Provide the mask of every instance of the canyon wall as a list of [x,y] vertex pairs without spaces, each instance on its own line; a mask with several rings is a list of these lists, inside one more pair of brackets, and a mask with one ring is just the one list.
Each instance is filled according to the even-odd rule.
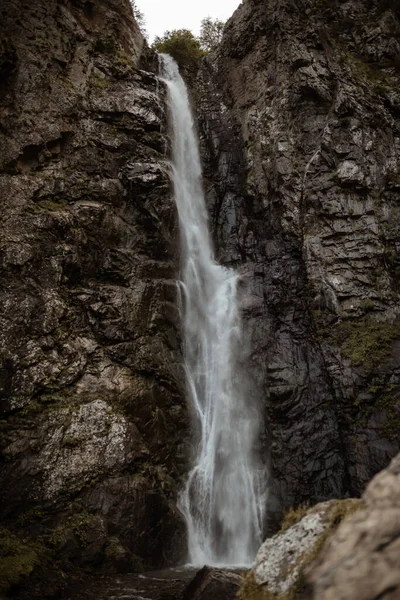
[[[1,446],[0,499],[2,526],[0,544],[32,559],[27,567],[57,560],[60,572],[99,565],[103,572],[159,566],[177,561],[185,552],[185,530],[176,508],[177,481],[186,467],[185,431],[186,421],[176,283],[179,266],[177,220],[165,151],[168,146],[164,101],[155,76],[157,66],[133,18],[129,0],[20,2],[2,1],[0,61],[1,80],[0,111],[1,291],[0,332]],[[0,583],[3,590],[11,583],[3,573]],[[17,564],[15,579],[24,567]]]
[[[70,576],[96,569],[109,573],[173,564],[185,555],[185,530],[175,502],[190,454],[176,282],[179,270],[179,239],[176,213],[169,178],[167,124],[164,91],[155,77],[159,65],[137,29],[128,0],[57,0],[36,2],[3,0],[0,12],[0,194],[1,210],[0,483],[0,555],[7,550],[14,569],[0,576],[0,593],[33,571],[28,597],[52,596]],[[204,59],[191,87],[204,167],[204,180],[218,260],[239,269],[249,389],[265,409],[265,426],[259,449],[270,471],[267,530],[273,530],[284,507],[362,493],[367,481],[399,451],[400,333],[399,309],[400,241],[400,76],[399,10],[396,1],[245,0],[228,22],[219,48]]]
[[205,170],[205,183],[219,259],[242,270],[243,300],[251,370],[266,408],[265,447],[270,444],[271,488],[269,507],[271,514],[280,507],[347,495],[358,495],[372,476],[393,458],[399,447],[399,366],[400,166],[400,97],[399,90],[400,32],[398,3],[372,0],[368,2],[311,0],[293,1],[244,0],[227,24],[221,45],[203,63],[194,89]]

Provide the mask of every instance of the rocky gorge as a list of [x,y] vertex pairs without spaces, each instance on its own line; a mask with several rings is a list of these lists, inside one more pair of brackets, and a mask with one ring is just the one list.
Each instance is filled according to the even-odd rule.
[[[164,89],[157,79],[158,61],[138,30],[128,0],[57,0],[36,2],[3,0],[1,7],[0,69],[1,303],[1,343],[0,592],[16,598],[68,597],[68,586],[88,576],[132,572],[176,565],[185,558],[185,524],[175,505],[191,453],[182,358],[182,339],[176,283],[180,271],[178,222],[170,180],[168,128]],[[220,46],[203,60],[189,82],[199,133],[206,194],[217,257],[221,263],[238,269],[251,393],[262,404],[265,421],[259,450],[269,468],[266,533],[275,533],[285,508],[361,495],[370,479],[399,452],[400,332],[399,310],[400,194],[400,10],[396,0],[298,0],[244,0],[227,24]],[[310,585],[321,591],[322,565]],[[394,485],[390,502],[397,507],[398,489]]]

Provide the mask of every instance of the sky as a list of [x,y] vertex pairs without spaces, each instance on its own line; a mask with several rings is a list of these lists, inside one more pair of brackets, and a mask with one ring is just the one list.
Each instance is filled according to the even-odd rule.
[[167,30],[187,28],[191,30],[195,35],[199,35],[200,23],[203,18],[210,16],[225,21],[229,18],[240,3],[240,0],[158,0],[136,0],[136,5],[144,14],[150,43],[153,41],[155,36],[161,36]]

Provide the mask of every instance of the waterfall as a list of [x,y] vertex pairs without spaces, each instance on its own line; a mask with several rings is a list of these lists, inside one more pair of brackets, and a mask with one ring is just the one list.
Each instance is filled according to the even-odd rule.
[[187,520],[189,562],[195,565],[250,565],[262,540],[263,515],[265,508],[265,486],[264,471],[255,451],[260,425],[259,411],[245,385],[246,375],[240,364],[242,341],[242,335],[237,292],[239,276],[237,272],[219,265],[215,259],[208,226],[208,219],[201,179],[202,175],[198,145],[186,87],[174,60],[169,55],[160,55],[161,79],[167,87],[172,136],[172,168],[175,197],[179,218],[182,249],[181,281],[183,330],[185,342],[184,354],[188,393],[194,424],[194,436],[197,432],[195,457],[178,505]]

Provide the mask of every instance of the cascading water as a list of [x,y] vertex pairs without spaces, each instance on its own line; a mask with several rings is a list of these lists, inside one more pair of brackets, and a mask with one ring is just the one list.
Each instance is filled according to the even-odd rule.
[[180,499],[180,507],[187,521],[188,533],[189,562],[196,565],[249,565],[262,541],[262,527],[265,502],[265,481],[262,467],[254,450],[259,431],[260,415],[244,386],[245,374],[240,368],[241,327],[237,295],[238,274],[234,270],[218,265],[215,260],[208,227],[206,206],[201,180],[201,169],[198,146],[186,88],[175,62],[169,55],[160,55],[162,78],[167,87],[172,130],[172,173],[182,241],[182,266],[180,286],[183,298],[183,327],[185,342],[185,362],[188,390],[199,439],[193,466]]

